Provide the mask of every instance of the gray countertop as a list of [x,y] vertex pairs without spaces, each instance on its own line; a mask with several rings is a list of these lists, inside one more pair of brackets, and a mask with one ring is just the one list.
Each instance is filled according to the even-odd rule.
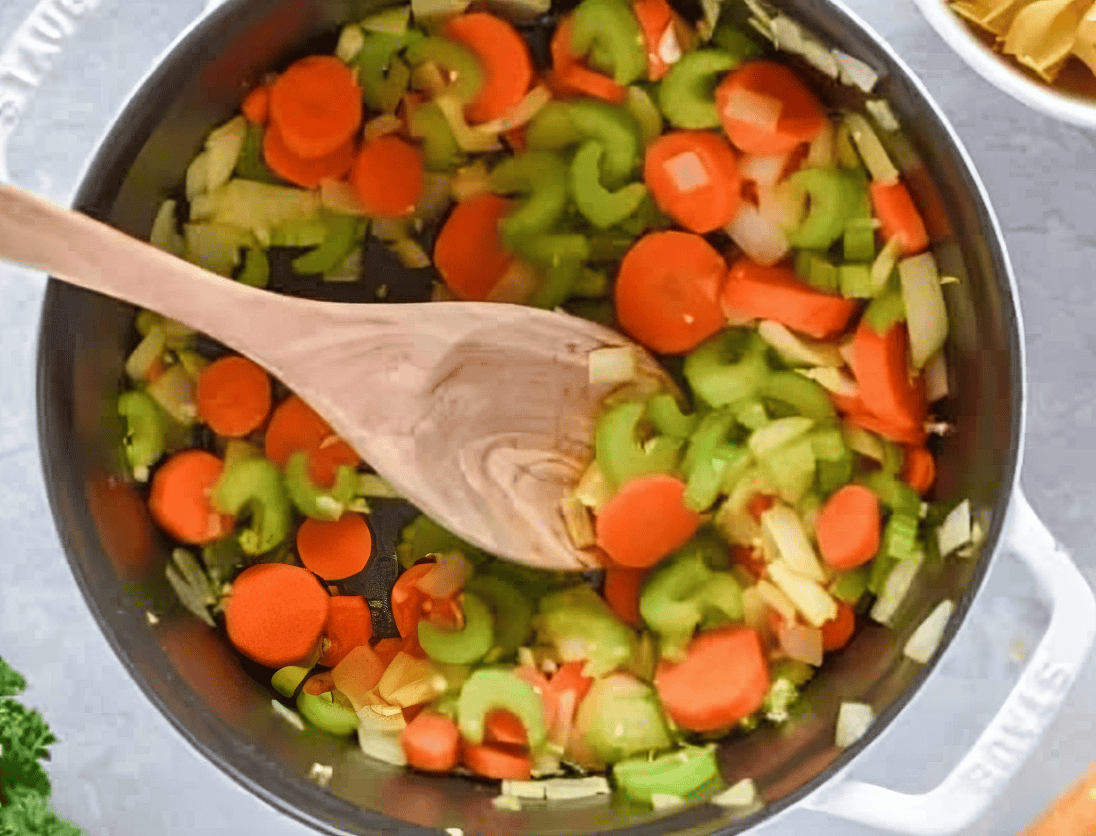
[[[36,447],[33,382],[36,334],[44,279],[31,273],[0,266],[0,506],[4,551],[0,561],[0,652],[32,683],[25,700],[44,713],[59,738],[51,764],[56,806],[91,834],[181,836],[197,833],[303,836],[309,831],[248,794],[188,746],[133,685],[94,624],[69,572],[47,507]],[[1023,484],[1036,511],[1077,560],[1090,582],[1096,582],[1096,554],[1090,544],[1096,503],[1096,283],[1096,137],[1026,110],[970,72],[920,18],[910,0],[846,0],[889,41],[925,81],[966,144],[987,187],[1007,238],[1018,281],[1025,322],[1030,400]],[[68,201],[90,151],[128,92],[187,23],[202,12],[202,0],[45,0],[37,6],[67,8],[79,26],[73,34],[55,31],[56,51],[33,58],[34,78],[13,77],[11,43],[0,55],[0,160],[5,135],[11,180],[58,201]],[[935,785],[967,749],[1017,676],[1016,650],[1035,646],[1046,613],[1022,567],[1003,559],[935,677],[881,747],[859,760],[852,775],[902,791],[924,791]],[[1054,795],[1096,759],[1096,663],[1091,661],[1035,753],[981,821],[963,832],[969,836],[1011,836],[1023,828]],[[806,812],[797,812],[757,832],[772,836],[812,833],[866,836],[877,831]],[[0,43],[35,9],[34,0],[0,0]]]

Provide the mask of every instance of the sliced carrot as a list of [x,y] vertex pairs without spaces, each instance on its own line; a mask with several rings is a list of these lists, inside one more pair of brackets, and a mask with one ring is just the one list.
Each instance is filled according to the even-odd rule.
[[865,487],[853,484],[840,488],[827,499],[817,515],[816,524],[817,541],[822,558],[829,565],[838,569],[851,569],[870,561],[878,552],[881,535],[881,511],[879,501],[875,494]]
[[297,156],[306,159],[324,158],[342,148],[352,140],[362,122],[363,104],[361,91],[349,66],[333,55],[313,55],[298,60],[278,76],[271,85],[269,99],[269,120],[276,125],[288,149]]
[[327,581],[338,581],[356,574],[366,567],[372,553],[373,539],[369,525],[364,516],[353,512],[346,512],[336,522],[307,518],[297,531],[296,542],[298,553],[305,567]]
[[723,286],[722,301],[724,311],[748,317],[775,320],[792,329],[820,339],[834,336],[844,330],[857,308],[857,301],[817,291],[799,279],[790,268],[782,266],[764,266],[742,257],[732,265]]
[[291,395],[275,408],[267,428],[264,440],[264,452],[267,458],[283,469],[294,452],[305,451],[309,456],[309,476],[318,486],[329,487],[333,485],[337,468],[342,465],[357,466],[361,464],[361,459],[347,443],[336,436],[328,423],[296,395]]
[[642,629],[644,623],[639,608],[640,595],[643,582],[649,573],[649,569],[633,569],[618,567],[609,567],[605,571],[603,594],[607,604],[620,619],[634,627]]
[[212,542],[232,530],[233,517],[218,513],[211,503],[210,495],[223,470],[223,462],[211,453],[195,449],[182,451],[171,456],[155,471],[150,485],[149,510],[154,520],[171,536],[184,543],[201,544]]
[[905,459],[903,468],[902,477],[918,494],[924,496],[931,490],[936,478],[936,466],[935,459],[930,451],[923,447],[908,446],[905,451]]
[[821,628],[823,641],[823,648],[826,653],[838,650],[846,646],[854,635],[856,627],[856,614],[852,607],[844,601],[837,601],[838,613],[834,618],[824,623]]
[[489,743],[504,744],[523,746],[528,746],[528,736],[524,725],[520,718],[511,712],[503,710],[495,710],[488,714],[485,721],[484,740]]
[[[350,650],[331,672],[335,686],[343,694],[357,707],[365,704],[369,699],[369,693],[376,687],[388,665],[395,656],[398,649],[389,657],[366,645],[361,645]],[[396,640],[381,640],[391,642]]]
[[270,379],[265,370],[250,359],[237,355],[218,358],[203,369],[197,383],[197,404],[199,418],[209,425],[212,430],[222,436],[240,438],[259,428],[265,420],[271,408],[272,392]]
[[[825,125],[826,115],[819,100],[794,71],[779,63],[768,60],[752,60],[727,75],[716,89],[716,101],[725,132],[735,146],[746,153],[773,155],[790,151],[802,142],[809,142]],[[738,98],[751,95],[778,102],[782,106],[774,128],[741,117],[736,109]]]
[[863,402],[859,401],[856,407],[847,412],[846,418],[852,424],[876,433],[898,443],[910,445],[916,445],[923,444],[926,438],[926,433],[923,424],[904,420],[885,419],[871,412]]
[[467,118],[473,123],[485,122],[497,118],[519,103],[530,88],[534,76],[532,59],[526,42],[512,25],[498,17],[484,12],[473,12],[457,16],[449,21],[443,29],[445,37],[460,43],[473,52],[482,67],[485,81],[479,93],[466,107]]
[[318,579],[308,570],[288,564],[258,564],[247,568],[233,581],[225,608],[226,631],[234,647],[246,657],[267,667],[278,668],[307,660],[317,648],[329,613],[330,597]]
[[642,31],[648,60],[648,76],[651,81],[659,81],[667,72],[670,66],[660,56],[660,45],[667,29],[673,25],[673,12],[667,0],[633,0],[632,5],[633,12]]
[[423,710],[401,732],[401,744],[409,766],[425,771],[436,772],[448,772],[458,764],[460,755],[460,733],[454,721],[445,715],[437,712]]
[[267,165],[274,174],[291,183],[309,189],[318,187],[324,179],[342,179],[351,168],[354,162],[354,145],[352,141],[347,142],[328,155],[319,158],[307,159],[294,154],[285,143],[280,131],[274,123],[270,123],[264,131],[262,145],[263,157]]
[[545,718],[550,722],[551,718],[556,717],[559,709],[559,702],[560,692],[556,689],[552,688],[549,680],[540,670],[530,665],[520,665],[513,670],[514,675],[531,685],[541,698],[544,709]]
[[390,597],[392,614],[397,628],[403,638],[415,634],[418,622],[423,616],[423,605],[430,597],[418,588],[417,583],[435,568],[433,563],[421,563],[410,567],[399,576],[393,586]]
[[461,760],[473,772],[482,777],[505,780],[529,780],[531,776],[532,762],[528,750],[517,746],[497,744],[483,744],[477,745],[461,740]]
[[387,134],[363,144],[353,164],[350,175],[350,184],[357,199],[366,214],[376,217],[399,218],[413,214],[424,189],[424,167],[422,150],[394,134]]
[[572,51],[573,24],[569,15],[558,22],[550,44],[553,68],[549,85],[555,95],[586,95],[616,104],[622,104],[628,96],[627,88],[606,76],[588,69]]
[[741,180],[736,155],[725,139],[710,131],[674,131],[662,135],[647,147],[644,166],[644,178],[658,206],[687,229],[702,234],[716,230],[733,221],[741,205]]
[[625,331],[638,341],[654,351],[667,354],[681,354],[689,351],[721,329],[726,321],[720,303],[720,292],[726,273],[726,261],[703,237],[690,233],[670,230],[651,233],[639,239],[623,257],[616,280],[615,295],[617,319]]
[[319,664],[333,668],[341,662],[352,649],[361,646],[367,646],[372,636],[372,623],[370,607],[363,596],[336,596],[331,599],[327,623],[324,628],[324,637],[326,641],[326,649],[319,660]]
[[874,214],[880,222],[882,235],[887,240],[897,238],[903,255],[916,255],[929,247],[929,239],[925,224],[906,186],[898,180],[892,183],[872,181],[869,188]]
[[435,241],[434,264],[449,288],[461,299],[467,301],[484,301],[510,266],[514,257],[503,248],[498,229],[499,222],[510,210],[512,202],[492,193],[485,193],[456,204]]
[[759,708],[770,686],[770,675],[759,635],[756,631],[742,627],[727,627],[700,633],[689,643],[686,659],[679,664],[660,663],[655,681],[660,700],[669,717],[680,727],[689,731],[706,732],[727,729]]
[[333,677],[330,671],[314,674],[308,677],[302,686],[302,690],[306,693],[316,696],[330,692],[336,689]]
[[548,689],[558,696],[570,692],[576,693],[577,703],[583,699],[594,682],[593,678],[582,674],[586,663],[582,661],[574,661],[562,664],[549,680]]
[[245,97],[241,105],[241,111],[246,120],[252,124],[263,125],[267,122],[269,113],[270,89],[268,85],[263,84],[252,89]]
[[919,427],[922,433],[927,410],[923,381],[910,382],[908,356],[909,350],[905,323],[897,323],[883,335],[876,333],[867,322],[862,321],[856,331],[852,345],[851,367],[859,387],[862,400],[870,412],[888,426],[915,435]]
[[596,518],[596,535],[598,544],[617,565],[638,568],[650,567],[687,542],[696,533],[701,521],[700,515],[684,506],[685,483],[676,478],[662,473],[633,479],[624,485],[617,494],[602,507]]

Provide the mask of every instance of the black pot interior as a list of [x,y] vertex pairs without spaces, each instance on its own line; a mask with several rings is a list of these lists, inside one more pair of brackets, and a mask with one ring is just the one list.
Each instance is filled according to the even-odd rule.
[[[900,710],[929,670],[902,658],[900,648],[921,619],[945,596],[958,600],[962,617],[989,564],[1015,476],[1021,426],[1022,378],[1017,320],[1002,242],[976,180],[937,111],[894,58],[841,9],[825,0],[777,1],[827,42],[883,71],[877,94],[887,99],[907,132],[886,139],[926,213],[936,218],[942,272],[961,279],[946,288],[953,323],[948,350],[953,395],[945,415],[958,429],[940,443],[938,499],[970,498],[988,526],[988,544],[979,560],[954,560],[925,573],[891,631],[868,626],[843,653],[834,655],[808,692],[805,710],[782,730],[763,729],[720,747],[725,779],[753,778],[768,803],[766,810],[736,822],[714,805],[698,805],[667,815],[604,799],[499,812],[490,804],[498,788],[462,778],[430,778],[371,761],[356,746],[313,731],[298,732],[271,710],[271,693],[221,638],[178,606],[162,572],[170,551],[117,462],[121,428],[110,412],[123,378],[122,363],[136,340],[132,307],[55,282],[49,285],[40,335],[38,404],[43,462],[53,511],[76,577],[104,632],[138,684],[183,735],[235,779],[286,813],[328,833],[411,834],[426,828],[461,827],[466,833],[589,834],[625,830],[633,834],[740,832],[796,800],[849,759]],[[339,23],[363,17],[376,6],[359,0],[231,0],[182,40],[137,93],[98,152],[78,193],[76,208],[145,239],[160,201],[178,190],[184,171],[210,129],[231,115],[245,91],[265,73],[304,51],[302,44],[332,46]],[[839,703],[851,699],[872,703],[880,717],[867,737],[845,753],[833,747],[833,725]],[[424,297],[430,286],[430,270],[398,273],[394,261],[375,264],[397,301]],[[307,777],[314,762],[333,766],[333,780],[323,790]],[[373,300],[372,287],[349,287],[345,301]],[[298,292],[318,293],[321,283]]]

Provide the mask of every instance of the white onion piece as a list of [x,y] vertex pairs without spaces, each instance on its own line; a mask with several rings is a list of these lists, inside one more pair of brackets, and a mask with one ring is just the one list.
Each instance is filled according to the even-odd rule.
[[[801,577],[822,583],[825,579],[819,559],[812,546],[800,519],[793,509],[781,503],[776,503],[761,515],[761,526],[764,533],[771,537],[781,556],[791,570]],[[788,595],[795,602],[797,598],[774,576],[774,580]]]
[[879,462],[883,462],[885,457],[884,447],[879,437],[867,430],[851,423],[846,422],[841,429],[845,443],[853,451]]
[[897,264],[898,256],[901,250],[901,245],[898,237],[891,237],[880,250],[871,267],[872,287],[873,292],[881,291]]
[[366,755],[382,762],[395,766],[407,766],[407,760],[398,735],[378,733],[359,729],[359,742],[362,752]]
[[743,620],[748,627],[762,632],[768,628],[768,613],[771,608],[755,585],[742,590]]
[[940,349],[927,362],[924,369],[924,375],[927,401],[932,403],[945,397],[949,394],[948,372],[944,352]]
[[228,182],[235,168],[244,144],[247,132],[247,121],[241,116],[237,116],[213,130],[205,142],[205,150],[208,154],[205,185],[207,191],[215,190]]
[[816,666],[821,665],[823,660],[823,639],[822,632],[819,628],[796,624],[789,624],[785,623],[778,630],[778,638],[781,649],[791,659]]
[[755,784],[752,779],[745,778],[710,799],[711,804],[730,809],[748,807],[756,804],[761,800]]
[[366,122],[362,129],[362,140],[367,143],[386,135],[398,132],[403,126],[403,122],[399,118],[392,114],[381,114]]
[[796,618],[796,607],[789,597],[780,589],[768,581],[761,580],[754,587],[765,602],[780,614],[785,620],[792,621]]
[[658,56],[665,64],[673,64],[680,60],[683,54],[676,33],[675,28],[671,22],[664,32],[659,41],[657,49]]
[[[785,594],[810,625],[819,627],[836,617],[838,610],[834,600],[820,584],[795,572],[783,561],[777,561],[767,567],[773,581]],[[797,516],[796,523],[801,524]]]
[[780,354],[783,360],[794,365],[816,366],[837,368],[845,364],[838,350],[831,344],[812,340],[799,336],[777,321],[766,320],[758,323],[758,332],[760,337]]
[[905,306],[910,346],[910,360],[915,369],[920,369],[933,354],[944,345],[948,331],[948,319],[938,272],[934,256],[928,252],[898,262],[898,269]]
[[528,92],[519,102],[495,119],[475,126],[476,130],[489,134],[506,132],[529,122],[552,97],[550,90],[545,85],[538,85]]
[[972,526],[969,500],[963,500],[951,511],[937,530],[937,540],[940,554],[945,557],[972,542]]
[[853,142],[873,181],[884,183],[894,183],[899,179],[899,173],[866,117],[857,113],[848,113],[845,119]]
[[323,207],[333,212],[358,216],[362,216],[366,214],[355,197],[352,189],[348,182],[332,179],[326,179],[321,182],[319,187],[321,203]]
[[809,143],[807,156],[804,163],[804,167],[833,167],[836,162],[836,133],[833,123],[827,119],[824,123],[822,128]]
[[754,182],[760,187],[772,187],[779,181],[782,173],[787,164],[789,155],[785,153],[773,155],[756,155],[748,154],[741,157],[739,161],[739,171],[742,178]]
[[676,190],[684,195],[710,184],[709,173],[696,153],[689,151],[677,155],[665,161],[663,165]]
[[730,120],[744,122],[765,132],[772,133],[776,131],[783,111],[784,104],[782,100],[744,88],[736,88],[725,105],[723,115]]
[[845,748],[853,744],[867,731],[874,719],[874,711],[870,705],[852,702],[843,702],[840,707],[837,719],[835,733],[835,745],[840,748]]
[[869,99],[865,102],[865,106],[869,113],[876,121],[882,130],[889,132],[895,132],[899,131],[901,127],[888,102],[883,99]]
[[866,93],[870,93],[878,81],[879,75],[874,69],[864,62],[839,50],[832,50],[833,56],[840,68],[840,78],[843,83],[858,87]]
[[917,629],[907,642],[904,648],[904,655],[916,662],[926,664],[935,652],[941,640],[948,622],[955,608],[954,602],[947,600],[941,602]]
[[591,351],[588,357],[589,375],[589,383],[594,384],[610,384],[627,382],[636,379],[638,367],[636,357],[630,346],[616,346],[599,348]]
[[835,367],[815,367],[797,370],[800,374],[813,380],[827,390],[836,394],[851,398],[858,397],[860,393],[858,385],[852,377]]
[[874,604],[870,614],[874,620],[886,626],[892,626],[891,622],[903,602],[919,571],[924,559],[923,553],[918,553],[915,557],[900,562],[892,569],[886,580],[882,593]]
[[790,244],[780,226],[771,219],[763,216],[756,207],[749,203],[743,203],[736,217],[724,230],[740,249],[755,262],[767,266],[775,264],[783,258],[790,249]]
[[792,230],[800,227],[808,209],[808,200],[806,192],[787,179],[770,188],[758,188],[758,209],[761,215],[771,220],[782,230]]

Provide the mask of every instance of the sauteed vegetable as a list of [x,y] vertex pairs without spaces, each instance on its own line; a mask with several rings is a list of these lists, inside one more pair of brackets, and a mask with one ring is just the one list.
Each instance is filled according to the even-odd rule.
[[[555,306],[615,325],[665,359],[681,391],[658,390],[637,379],[629,350],[605,349],[590,355],[591,379],[621,384],[602,406],[589,467],[560,510],[576,547],[597,550],[605,571],[582,576],[537,571],[499,561],[419,516],[402,531],[389,603],[394,630],[384,631],[370,602],[347,586],[376,561],[369,505],[397,497],[310,407],[246,358],[226,355],[180,324],[142,311],[118,409],[127,426],[125,457],[135,480],[147,483],[151,516],[178,545],[166,574],[184,604],[268,672],[274,692],[320,730],[358,738],[367,755],[428,772],[464,771],[505,782],[505,795],[547,798],[608,792],[605,780],[529,786],[529,779],[604,770],[630,800],[658,806],[722,789],[713,740],[788,719],[826,655],[845,648],[866,618],[890,624],[923,563],[973,548],[969,506],[931,503],[936,467],[930,410],[948,392],[943,348],[949,324],[928,228],[884,143],[886,126],[861,112],[828,110],[813,74],[769,49],[774,20],[754,17],[752,29],[728,14],[690,26],[662,0],[584,0],[550,32],[547,63],[537,59],[516,25],[487,11],[392,9],[343,29],[334,54],[302,57],[246,94],[239,115],[214,130],[187,172],[184,193],[163,203],[152,242],[234,280],[266,287],[276,260],[303,280],[361,281],[361,250],[383,243],[408,267],[436,267],[436,297]],[[918,633],[910,656],[926,662],[951,612],[945,606]],[[838,745],[850,744],[871,722],[871,707],[848,704],[838,731]],[[864,80],[863,66],[826,54],[838,74]]]

